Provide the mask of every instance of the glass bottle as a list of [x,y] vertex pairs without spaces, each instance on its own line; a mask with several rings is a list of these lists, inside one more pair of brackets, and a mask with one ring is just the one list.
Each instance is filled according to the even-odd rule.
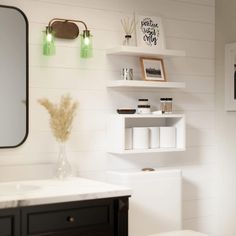
[[166,112],[166,98],[160,98],[160,108],[163,114]]
[[66,153],[66,146],[65,142],[59,142],[59,147],[58,160],[56,168],[56,177],[61,180],[65,179],[72,176],[72,168],[68,160]]
[[125,35],[125,40],[124,38],[123,45],[126,46],[130,46],[131,44],[131,40],[132,36],[130,35]]
[[165,110],[166,108],[165,113],[172,113],[172,100],[174,99],[170,98],[166,98],[166,101]]

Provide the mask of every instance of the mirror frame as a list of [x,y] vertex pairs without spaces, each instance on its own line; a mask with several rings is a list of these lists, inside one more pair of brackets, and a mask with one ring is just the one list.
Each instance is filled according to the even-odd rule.
[[26,50],[26,66],[25,70],[26,74],[26,86],[25,91],[26,89],[26,97],[25,101],[26,109],[26,130],[25,135],[22,140],[22,141],[15,145],[9,146],[0,146],[0,149],[14,148],[18,147],[23,144],[26,140],[28,136],[29,130],[29,25],[28,20],[25,14],[22,10],[17,7],[13,6],[3,5],[0,4],[0,8],[7,8],[15,10],[19,12],[23,17],[25,21],[26,33],[26,40],[25,44]]

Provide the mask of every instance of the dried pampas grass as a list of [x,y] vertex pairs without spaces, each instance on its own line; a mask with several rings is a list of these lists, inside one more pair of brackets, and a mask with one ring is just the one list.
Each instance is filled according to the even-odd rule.
[[76,111],[78,104],[77,102],[73,102],[71,97],[69,96],[71,95],[63,95],[64,96],[61,96],[60,102],[59,104],[55,104],[51,102],[47,99],[46,98],[38,100],[38,101],[42,106],[46,108],[46,109],[50,115],[50,126],[55,137],[57,141],[62,142],[64,142],[68,140],[71,132],[72,124]]

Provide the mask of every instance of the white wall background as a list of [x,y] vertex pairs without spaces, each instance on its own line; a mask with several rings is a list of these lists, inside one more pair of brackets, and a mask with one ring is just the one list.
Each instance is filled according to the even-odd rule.
[[236,2],[233,0],[223,1],[217,0],[216,3],[216,98],[217,136],[219,167],[219,178],[218,195],[220,196],[219,200],[218,213],[219,216],[218,221],[218,236],[232,236],[236,235],[236,226],[235,222],[236,214],[236,193],[235,189],[236,173],[235,169],[236,163],[235,152],[236,154],[235,138],[236,128],[235,124],[236,118],[236,112],[226,112],[224,105],[224,97],[225,93],[224,91],[225,73],[224,62],[225,44],[228,43],[236,42],[236,33],[234,23],[236,20],[235,9],[236,11]]
[[[30,129],[29,136],[25,144],[17,149],[9,150],[0,150],[0,180],[19,178],[23,173],[33,177],[49,177],[52,173],[52,169],[57,157],[57,145],[51,133],[48,123],[48,113],[37,103],[37,99],[45,97],[55,101],[63,94],[70,93],[80,104],[73,131],[67,146],[68,155],[73,163],[79,175],[100,179],[104,178],[105,171],[109,169],[125,169],[147,167],[177,167],[182,169],[184,178],[183,209],[184,228],[193,229],[213,234],[215,214],[214,204],[216,195],[213,190],[216,180],[214,172],[216,164],[215,155],[215,140],[214,136],[215,126],[214,112],[215,108],[214,69],[215,58],[214,51],[214,0],[149,0],[145,1],[135,0],[13,0],[0,0],[0,4],[15,5],[22,9],[26,14],[29,20],[30,32]],[[114,112],[119,107],[136,106],[138,98],[142,97],[149,98],[153,107],[159,107],[159,99],[164,96],[172,96],[174,100],[174,109],[185,112],[187,116],[187,151],[182,153],[157,154],[128,156],[116,156],[106,154],[106,123],[107,115]],[[171,49],[181,49],[186,51],[187,56],[182,58],[172,58],[165,61],[168,79],[174,81],[183,81],[187,83],[187,89],[178,91],[170,90],[151,91],[147,90],[123,91],[106,90],[106,81],[119,78],[120,69],[127,65],[134,68],[136,76],[140,78],[140,69],[137,58],[106,56],[104,49],[122,44],[122,32],[120,20],[124,16],[132,14],[134,10],[139,14],[162,16],[166,39],[167,47]],[[72,42],[60,40],[56,41],[57,51],[56,57],[43,57],[41,51],[42,31],[50,19],[55,17],[81,19],[87,23],[94,36],[94,57],[89,60],[80,60],[79,55],[79,44],[78,40]],[[37,165],[36,172],[33,165]]]

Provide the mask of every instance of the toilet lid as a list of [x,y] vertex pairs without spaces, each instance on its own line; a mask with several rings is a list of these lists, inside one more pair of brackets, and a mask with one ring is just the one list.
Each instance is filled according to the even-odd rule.
[[156,234],[150,235],[148,236],[208,236],[208,235],[200,233],[195,231],[187,230],[182,230],[180,231],[174,231],[163,233]]

